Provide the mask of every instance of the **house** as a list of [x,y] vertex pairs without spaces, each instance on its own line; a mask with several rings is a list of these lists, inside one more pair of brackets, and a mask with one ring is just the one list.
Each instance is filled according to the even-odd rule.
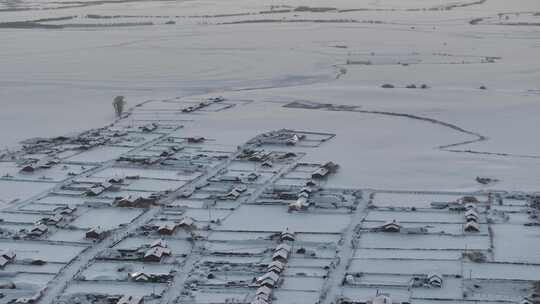
[[310,194],[306,192],[303,191],[301,192],[297,195],[297,198],[303,197],[305,198],[309,198]]
[[182,218],[178,224],[178,226],[186,229],[196,228],[195,223],[193,218],[185,216],[185,217]]
[[63,220],[63,216],[59,213],[57,213],[52,216],[42,218],[41,222],[46,224],[47,225],[55,225],[62,221]]
[[260,174],[254,172],[250,172],[249,174],[242,176],[242,179],[245,181],[252,182],[258,179],[260,175]]
[[77,209],[76,207],[74,208],[72,208],[68,206],[62,206],[64,207],[59,207],[54,209],[55,212],[57,212],[57,214],[66,215],[74,213]]
[[256,291],[256,297],[259,297],[264,299],[268,301],[270,299],[272,291],[272,289],[266,286],[260,286]]
[[120,197],[116,197],[115,202],[116,206],[120,207],[135,208],[148,208],[156,203],[157,199],[156,197],[152,196],[145,197],[128,195],[129,196]]
[[28,165],[24,165],[20,170],[20,172],[29,173],[31,173],[35,171],[36,169],[34,165],[35,164],[26,164]]
[[269,160],[264,161],[261,165],[264,168],[271,168],[273,167],[273,163]]
[[242,192],[238,189],[236,187],[231,190],[231,191],[226,194],[222,196],[225,199],[229,199],[234,200],[238,199],[241,195]]
[[288,262],[289,252],[285,250],[278,250],[276,251],[275,251],[272,257],[273,262],[274,261],[278,261],[284,263]]
[[43,290],[42,292],[42,290],[30,297],[25,297],[19,298],[13,303],[18,304],[30,304],[35,303],[41,298]]
[[188,137],[187,139],[188,143],[201,143],[205,141],[205,139],[206,138],[198,136],[200,137]]
[[467,204],[465,203],[477,203],[479,202],[477,198],[473,196],[464,196],[460,199],[463,203]]
[[0,269],[3,269],[6,265],[10,263],[11,261],[2,256],[0,256]]
[[465,212],[465,217],[467,222],[472,221],[478,222],[479,218],[479,216],[477,212],[473,209],[470,209]]
[[168,248],[168,246],[166,242],[162,239],[161,238],[153,242],[150,246],[150,248],[160,247],[163,248]]
[[6,251],[0,251],[0,256],[10,261],[14,260],[16,256],[15,252],[11,251],[12,250],[8,250]]
[[107,180],[107,182],[108,182],[112,184],[119,184],[123,183],[124,179],[120,177],[112,177]]
[[304,211],[308,209],[309,205],[309,204],[306,197],[302,196],[303,197],[299,197],[296,201],[292,202],[288,205],[288,212],[297,211]]
[[152,123],[139,127],[143,132],[152,132],[158,128],[158,124],[154,123]]
[[102,239],[107,235],[107,231],[98,226],[92,228],[85,233],[85,237],[88,239],[93,239],[98,240]]
[[143,303],[143,299],[141,296],[137,296],[125,295],[121,297],[116,304],[141,304]]
[[535,302],[531,299],[526,297],[519,303],[522,304],[535,304]]
[[465,231],[470,232],[478,232],[480,231],[480,227],[478,223],[474,221],[469,221],[465,224],[464,229]]
[[106,188],[100,185],[95,185],[91,187],[84,193],[88,196],[97,196],[102,193],[106,190]]
[[48,228],[46,225],[42,224],[38,224],[33,227],[28,234],[28,236],[34,237],[38,237],[43,235],[48,232]]
[[273,272],[277,274],[279,274],[284,270],[285,266],[285,264],[279,261],[272,261],[267,267],[267,271],[269,272]]
[[313,187],[317,186],[317,185],[314,180],[311,179],[307,181],[305,185],[308,187]]
[[157,231],[159,234],[166,235],[172,235],[175,231],[177,227],[177,225],[175,224],[168,223],[166,224],[165,224],[158,226]]
[[291,231],[287,228],[285,228],[284,231],[281,232],[280,239],[282,241],[295,241],[295,233]]
[[280,244],[276,247],[274,251],[284,250],[290,253],[292,249],[293,248],[289,245],[285,243],[282,243]]
[[141,272],[136,272],[132,273],[129,273],[129,276],[130,280],[137,282],[149,282],[151,279],[151,277],[145,273]]
[[387,294],[379,294],[372,300],[372,304],[392,304],[392,301],[389,295]]
[[401,228],[401,225],[395,220],[391,220],[393,221],[387,222],[381,226],[381,230],[385,232],[400,232]]
[[261,297],[257,297],[251,301],[250,304],[269,304],[270,302]]
[[339,165],[331,161],[330,161],[326,163],[321,166],[329,171],[329,173],[334,173],[338,170],[339,166]]
[[263,275],[259,277],[255,280],[259,287],[260,286],[266,286],[270,288],[274,288],[277,284],[279,280],[279,274],[278,274],[274,272],[268,272]]
[[321,179],[327,177],[329,173],[329,170],[323,167],[322,167],[318,169],[313,173],[312,172],[311,178],[314,179]]
[[170,256],[171,254],[171,250],[167,248],[158,247],[154,247],[146,251],[143,257],[143,261],[148,262],[160,262],[163,257],[166,256]]
[[440,288],[442,287],[443,280],[442,276],[436,273],[429,273],[427,277],[427,282],[431,287]]

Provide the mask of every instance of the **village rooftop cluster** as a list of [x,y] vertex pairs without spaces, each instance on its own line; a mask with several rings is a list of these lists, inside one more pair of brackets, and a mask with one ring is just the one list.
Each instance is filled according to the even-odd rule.
[[146,102],[134,108],[112,125],[73,136],[27,140],[20,151],[5,152],[0,158],[0,194],[10,199],[0,202],[0,303],[128,304],[173,303],[213,304],[222,303],[269,304],[317,303],[363,304],[449,303],[520,304],[538,303],[540,290],[540,254],[526,245],[538,242],[540,196],[534,193],[425,191],[421,192],[327,187],[327,183],[347,164],[337,164],[329,154],[326,162],[314,163],[304,159],[323,145],[333,145],[336,134],[306,130],[279,129],[256,134],[242,145],[225,144],[216,125],[215,137],[199,136],[192,124],[205,115],[224,115],[246,105],[249,101],[212,97],[200,100],[180,99]]

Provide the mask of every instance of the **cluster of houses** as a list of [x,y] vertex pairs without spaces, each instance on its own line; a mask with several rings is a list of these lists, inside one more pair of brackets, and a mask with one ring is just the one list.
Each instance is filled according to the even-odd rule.
[[295,131],[286,129],[282,129],[280,130],[272,131],[259,135],[249,143],[254,143],[258,145],[268,144],[275,145],[295,145],[302,140],[305,139],[305,135]]
[[42,224],[47,225],[56,226],[60,224],[64,221],[72,220],[72,216],[77,209],[76,207],[63,206],[55,209],[53,214],[51,215],[44,216],[43,218],[39,220],[38,224]]
[[180,110],[184,113],[190,113],[201,109],[209,106],[214,103],[219,103],[226,100],[222,97],[213,97],[215,98],[210,98],[194,105],[186,106]]
[[464,226],[464,230],[468,232],[478,232],[480,231],[479,220],[479,216],[474,206],[470,206],[467,210],[464,215],[466,221]]
[[295,241],[295,234],[285,227],[285,230],[281,233],[280,238],[281,243],[275,248],[272,257],[272,261],[268,266],[265,274],[256,278],[255,281],[258,287],[255,294],[255,298],[251,302],[251,304],[267,304],[272,302],[272,295],[273,289],[277,288],[281,279],[281,275],[285,268],[292,251],[291,243]]
[[182,228],[187,230],[191,230],[196,228],[196,225],[194,219],[190,217],[184,216],[186,217],[182,217],[179,221],[165,223],[156,225],[152,225],[151,229],[154,229],[158,234],[165,235],[173,235],[178,228]]
[[150,245],[149,249],[145,252],[143,257],[143,261],[148,262],[161,262],[162,259],[167,256],[171,256],[172,252],[168,247],[167,243],[162,239],[158,239]]
[[128,195],[120,197],[115,198],[114,202],[115,206],[119,207],[134,208],[148,208],[153,205],[155,205],[159,199],[160,195],[159,193],[153,193],[147,196],[137,195]]
[[420,276],[412,278],[412,284],[411,282],[412,287],[419,287],[438,288],[442,288],[443,284],[443,278],[440,274],[433,272],[424,276]]
[[20,168],[20,172],[27,173],[31,173],[36,171],[40,169],[48,169],[59,163],[59,159],[48,157],[46,157],[42,159],[31,159],[25,162]]
[[233,186],[231,190],[226,193],[217,196],[216,198],[222,200],[237,200],[241,195],[247,191],[247,187],[242,184],[238,184],[240,185]]

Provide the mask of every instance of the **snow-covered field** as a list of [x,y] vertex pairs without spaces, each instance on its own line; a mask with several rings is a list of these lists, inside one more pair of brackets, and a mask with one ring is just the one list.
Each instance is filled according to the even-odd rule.
[[[378,291],[391,295],[393,303],[515,304],[540,291],[539,227],[540,189],[540,9],[539,0],[191,0],[59,0],[0,0],[0,263],[0,303],[71,304],[114,303],[125,294],[152,304],[193,303],[321,304],[370,303]],[[116,95],[125,95],[129,109],[121,118],[115,117],[111,103]],[[64,137],[21,142],[30,138]]]

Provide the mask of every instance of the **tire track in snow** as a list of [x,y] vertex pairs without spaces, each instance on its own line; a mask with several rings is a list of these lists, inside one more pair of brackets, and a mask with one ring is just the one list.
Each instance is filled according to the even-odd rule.
[[[474,137],[474,139],[438,146],[434,148],[447,152],[497,156],[519,158],[540,159],[540,155],[517,154],[501,152],[480,151],[469,149],[454,149],[452,148],[489,140],[490,138],[477,132],[465,129],[455,124],[429,117],[412,114],[387,111],[370,110],[346,109],[332,108],[332,106],[339,106],[337,105],[328,106],[328,104],[320,104],[322,107],[309,108],[311,107],[305,107],[291,103],[284,105],[284,107],[290,108],[295,108],[313,110],[344,111],[376,115],[380,115],[405,118],[422,121],[452,129],[452,130]],[[318,103],[314,102],[310,102],[310,105],[317,105]]]

